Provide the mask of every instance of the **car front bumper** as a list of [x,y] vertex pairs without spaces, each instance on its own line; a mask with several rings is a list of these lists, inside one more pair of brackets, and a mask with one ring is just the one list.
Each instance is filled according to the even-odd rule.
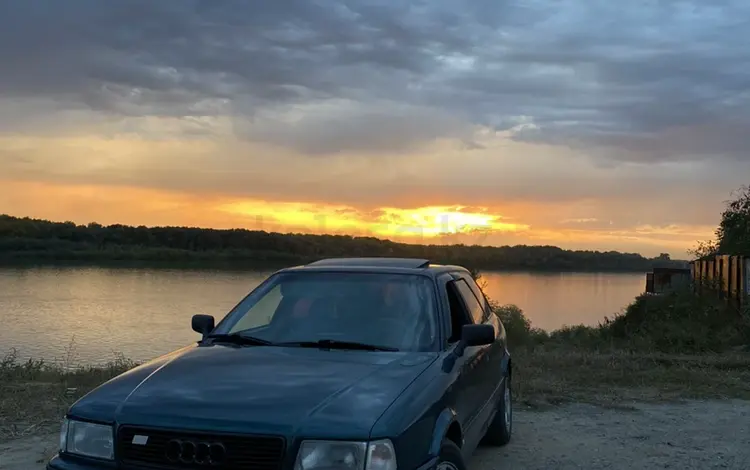
[[46,467],[47,470],[99,470],[116,469],[117,467],[116,462],[93,461],[73,459],[69,458],[63,458],[58,454],[53,457],[48,463]]
[[[111,463],[107,462],[74,461],[67,459],[62,459],[59,455],[55,455],[48,463],[46,467],[47,470],[93,470],[116,469],[118,465],[114,462]],[[414,470],[432,470],[436,468],[438,462],[438,458],[434,458]]]

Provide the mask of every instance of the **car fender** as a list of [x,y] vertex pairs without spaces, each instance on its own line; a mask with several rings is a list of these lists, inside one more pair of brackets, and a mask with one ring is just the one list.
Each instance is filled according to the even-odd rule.
[[[436,457],[439,455],[441,446],[443,441],[447,435],[450,428],[455,422],[460,427],[460,425],[456,418],[456,412],[450,408],[446,408],[439,414],[434,427],[429,452],[430,457]],[[464,442],[457,443],[460,448]],[[463,430],[461,430],[461,436],[463,436]],[[463,441],[463,437],[460,438]]]

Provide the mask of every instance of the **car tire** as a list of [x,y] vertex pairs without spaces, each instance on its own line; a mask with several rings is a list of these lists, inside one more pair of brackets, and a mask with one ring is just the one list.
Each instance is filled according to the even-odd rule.
[[437,464],[435,468],[437,470],[467,470],[461,451],[457,444],[449,439],[445,439],[442,443]]
[[501,397],[497,412],[485,434],[481,443],[492,446],[504,446],[510,441],[512,432],[512,421],[513,417],[512,408],[512,390],[509,376],[506,376],[500,391]]

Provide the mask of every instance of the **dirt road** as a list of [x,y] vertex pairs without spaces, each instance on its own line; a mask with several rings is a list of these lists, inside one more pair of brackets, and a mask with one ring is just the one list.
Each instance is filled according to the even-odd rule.
[[[626,407],[610,408],[580,404],[566,405],[543,410],[516,409],[514,437],[510,445],[502,449],[480,448],[470,463],[471,470],[519,469],[530,470],[609,469],[613,470],[638,469],[750,469],[750,401],[694,401],[677,404],[636,404]],[[57,435],[45,435],[13,441],[0,445],[0,467],[4,470],[43,470],[46,456],[54,452]]]

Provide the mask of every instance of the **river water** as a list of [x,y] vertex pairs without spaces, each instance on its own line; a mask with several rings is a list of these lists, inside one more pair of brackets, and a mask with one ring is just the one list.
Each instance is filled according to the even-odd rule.
[[[190,329],[190,319],[194,313],[213,314],[218,320],[269,273],[265,272],[138,268],[62,267],[14,268],[0,268],[0,358],[14,347],[22,359],[30,357],[79,364],[101,363],[111,360],[117,352],[138,361],[152,358],[197,340],[199,336]],[[490,298],[503,304],[513,303],[522,308],[534,326],[549,330],[576,324],[594,325],[620,311],[644,290],[645,275],[637,273],[561,273],[485,272],[486,292]]]

